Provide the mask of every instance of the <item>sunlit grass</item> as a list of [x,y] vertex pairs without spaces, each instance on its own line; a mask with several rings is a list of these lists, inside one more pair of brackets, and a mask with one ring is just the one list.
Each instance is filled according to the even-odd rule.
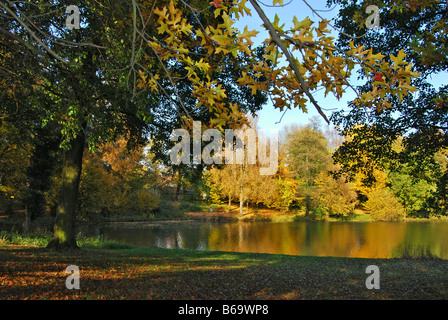
[[[46,247],[46,246],[51,238],[51,234],[49,233],[38,232],[23,234],[17,231],[0,231],[0,244],[7,245],[31,246],[34,247]],[[87,249],[130,249],[133,247],[129,244],[111,240],[106,240],[93,237],[86,237],[80,234],[77,237],[77,243],[79,247]]]
[[17,231],[0,231],[0,244],[8,244],[15,245],[32,246],[43,247],[47,244],[51,237],[51,235],[46,233],[37,232],[30,234],[22,234]]

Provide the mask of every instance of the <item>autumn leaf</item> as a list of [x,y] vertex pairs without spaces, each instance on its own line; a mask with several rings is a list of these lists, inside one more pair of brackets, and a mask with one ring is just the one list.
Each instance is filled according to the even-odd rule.
[[394,57],[394,56],[390,54],[390,59],[394,62],[396,66],[403,65],[407,65],[408,63],[403,60],[406,56],[406,52],[405,54],[403,50],[400,50],[397,57]]
[[213,7],[218,8],[222,7],[220,4],[220,2],[223,0],[214,0],[214,1],[209,3],[209,4],[215,6]]
[[275,29],[276,30],[282,32],[283,32],[283,27],[286,25],[284,24],[280,26],[279,25],[280,20],[277,14],[276,14],[274,18],[274,22],[272,24]]
[[378,81],[382,81],[386,80],[383,78],[385,78],[383,74],[378,72],[373,76],[373,80]]

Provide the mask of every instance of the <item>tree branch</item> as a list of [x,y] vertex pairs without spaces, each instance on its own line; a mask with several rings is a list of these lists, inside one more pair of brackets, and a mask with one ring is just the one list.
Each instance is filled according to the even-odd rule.
[[24,27],[26,31],[30,34],[33,39],[38,42],[38,44],[42,46],[49,54],[57,60],[65,64],[69,64],[79,66],[81,66],[81,64],[66,61],[63,59],[56,53],[43,43],[41,39],[39,39],[31,28],[21,19],[8,7],[2,3],[0,3],[0,7],[1,7],[7,11],[18,23]]
[[328,119],[310,92],[304,80],[294,59],[288,50],[285,46],[277,32],[261,8],[255,0],[249,0],[255,9],[262,20],[265,26],[268,30],[271,36],[272,40],[282,51],[285,55],[289,63],[291,68],[296,76],[300,84],[300,86],[303,91],[308,97],[315,107],[318,112],[324,119],[328,124],[330,123]]

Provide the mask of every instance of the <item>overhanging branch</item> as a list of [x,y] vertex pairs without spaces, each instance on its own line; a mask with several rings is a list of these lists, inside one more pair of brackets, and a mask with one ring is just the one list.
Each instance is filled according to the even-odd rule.
[[262,20],[265,26],[268,30],[271,36],[273,42],[276,43],[286,57],[292,70],[293,70],[302,90],[308,97],[318,112],[324,119],[328,124],[330,123],[328,119],[310,92],[304,80],[294,59],[280,38],[280,37],[270,21],[267,17],[264,12],[258,4],[256,0],[249,0],[252,5],[257,12],[259,16]]

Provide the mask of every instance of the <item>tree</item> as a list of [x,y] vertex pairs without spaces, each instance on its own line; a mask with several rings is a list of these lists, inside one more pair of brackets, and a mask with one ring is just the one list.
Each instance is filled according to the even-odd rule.
[[[384,55],[375,54],[361,46],[357,48],[353,43],[351,49],[343,52],[333,45],[333,39],[329,36],[328,21],[321,21],[318,27],[312,27],[312,21],[307,18],[301,22],[294,18],[294,27],[289,30],[283,30],[278,16],[270,22],[256,0],[249,0],[271,36],[266,41],[266,58],[271,64],[261,61],[253,65],[255,77],[243,71],[243,76],[238,80],[240,84],[249,85],[255,94],[258,90],[269,92],[275,102],[275,106],[281,109],[293,106],[306,110],[305,102],[309,100],[324,118],[329,122],[310,92],[322,86],[326,88],[326,93],[333,92],[338,99],[343,94],[343,85],[349,85],[348,80],[355,65],[360,65],[368,72],[382,72],[392,76],[394,81],[374,84],[372,91],[375,95],[384,92],[381,96],[374,97],[368,93],[360,95],[355,103],[367,106],[375,106],[379,109],[383,108],[382,102],[389,104],[384,98],[386,93],[406,95],[412,88],[409,84],[410,78],[418,76],[403,59],[406,56],[401,53],[394,58],[394,64],[383,61]],[[251,14],[251,10],[246,5],[246,1],[235,1],[226,5],[220,1],[211,3],[215,8],[214,15],[221,18],[223,22],[213,27],[201,25],[200,30],[195,30],[179,12],[172,0],[168,7],[153,10],[158,17],[157,21],[159,33],[165,37],[163,41],[149,39],[148,44],[154,52],[158,50],[158,59],[164,63],[173,58],[187,65],[188,77],[195,85],[194,96],[207,92],[207,99],[202,99],[202,104],[208,106],[215,105],[216,111],[222,107],[220,100],[226,96],[221,85],[208,77],[202,78],[201,74],[208,73],[212,68],[213,53],[222,53],[237,56],[239,51],[251,54],[251,38],[258,32],[247,30],[238,33],[233,26],[232,15],[237,19],[246,14]],[[190,46],[192,37],[201,41],[202,48],[208,51],[208,56],[195,63],[189,58],[196,48]],[[158,86],[158,76],[148,73],[141,77],[142,85],[148,85],[155,91]],[[279,66],[276,61],[284,55],[290,66]],[[296,50],[302,54],[302,63],[291,55],[290,51]],[[195,16],[198,9],[187,5],[187,9]],[[283,6],[283,0],[273,2]],[[218,125],[224,120],[218,120],[213,125]],[[267,81],[258,81],[262,76]],[[174,83],[174,77],[170,77],[170,81]]]
[[323,211],[324,215],[331,215],[335,214],[340,215],[349,215],[353,212],[358,202],[357,198],[357,194],[353,185],[346,181],[344,177],[336,179],[330,174],[327,172],[321,172],[316,178],[315,182],[316,186],[314,190],[315,207]]
[[[205,108],[212,116],[209,123],[216,128],[244,124],[246,120],[239,105],[226,103],[227,96],[224,84],[211,75],[225,66],[225,57],[234,58],[243,53],[253,58],[248,70],[242,70],[237,84],[249,87],[252,94],[267,90],[278,108],[299,107],[306,111],[305,104],[308,100],[327,119],[311,93],[321,87],[341,98],[356,64],[372,73],[381,72],[394,77],[392,82],[375,82],[371,92],[362,93],[354,103],[379,109],[389,104],[385,95],[405,95],[414,90],[409,81],[418,75],[404,59],[405,55],[401,52],[394,56],[393,63],[386,62],[383,55],[353,44],[345,51],[335,47],[324,20],[316,28],[308,18],[303,21],[293,20],[294,27],[284,31],[277,16],[273,23],[269,21],[256,0],[249,0],[270,34],[266,42],[265,61],[257,59],[251,46],[256,31],[246,30],[239,32],[234,28],[232,19],[250,13],[245,0],[226,3],[218,0],[209,4],[202,1],[156,2],[131,0],[127,1],[86,1],[82,8],[82,27],[78,29],[64,29],[64,10],[68,2],[55,0],[37,4],[5,0],[0,5],[3,17],[0,29],[6,41],[5,54],[21,52],[31,57],[39,68],[32,68],[32,78],[42,95],[50,98],[52,110],[40,110],[43,124],[55,120],[62,130],[64,154],[62,186],[56,217],[54,236],[49,245],[56,248],[76,247],[74,228],[79,183],[85,141],[93,147],[130,131],[131,142],[142,142],[144,123],[152,121],[148,106],[157,104],[161,96],[169,100],[179,113],[183,113],[184,125],[193,120],[178,91],[186,78],[193,84],[191,94],[198,102],[197,109]],[[167,65],[183,65],[187,75],[179,75]],[[276,62],[283,56],[287,59],[289,66],[282,66]],[[303,59],[291,56],[293,49],[301,53]],[[13,70],[18,61],[10,60],[9,69]],[[273,4],[283,5],[283,0],[274,0]],[[59,17],[54,17],[53,12],[60,13]],[[165,90],[168,81],[170,91]],[[196,27],[189,21],[195,21]]]
[[[252,119],[251,127],[245,126],[234,132],[235,136],[226,135],[226,148],[224,154],[226,162],[225,165],[215,165],[209,171],[207,175],[208,183],[210,190],[210,197],[217,201],[220,195],[222,198],[227,197],[230,211],[232,198],[238,198],[240,206],[239,211],[241,216],[243,213],[244,202],[247,206],[250,204],[262,204],[269,206],[276,202],[278,196],[277,187],[277,176],[276,172],[269,172],[272,174],[263,174],[262,172],[266,164],[261,158],[265,152],[265,157],[269,159],[269,168],[274,167],[278,168],[278,163],[271,163],[279,158],[278,157],[275,142],[271,143],[270,139],[275,139],[278,137],[271,137],[261,136],[261,132],[257,131],[256,127],[257,123],[256,119]],[[233,163],[228,163],[229,159],[234,157]],[[234,152],[234,155],[227,154],[228,151]],[[234,151],[226,149],[229,145]],[[242,157],[238,156],[241,151]],[[228,138],[232,136],[232,141]]]
[[[418,94],[400,97],[399,95],[390,98],[391,108],[382,112],[366,111],[350,103],[348,112],[339,111],[333,114],[332,119],[345,133],[356,130],[360,124],[366,124],[381,142],[377,144],[359,143],[359,140],[348,142],[340,150],[338,157],[342,160],[342,154],[346,154],[347,159],[353,153],[369,154],[370,158],[398,164],[394,166],[397,170],[396,179],[402,169],[398,163],[412,169],[412,176],[422,175],[432,164],[435,154],[445,149],[447,145],[446,133],[447,127],[447,87],[444,83],[438,88],[430,82],[433,76],[447,71],[448,63],[448,53],[446,49],[447,29],[446,2],[434,0],[430,1],[378,1],[374,3],[379,7],[381,19],[380,29],[367,32],[364,26],[365,18],[364,13],[369,1],[350,2],[346,1],[332,0],[328,4],[340,4],[338,19],[335,24],[341,31],[338,41],[338,46],[347,49],[353,44],[371,47],[374,52],[381,52],[387,56],[403,52],[407,55],[407,60],[412,63],[414,69],[422,75],[417,79],[412,79],[411,84],[418,89]],[[403,139],[403,148],[398,152],[392,151],[392,144],[399,138]],[[372,75],[360,71],[360,77],[368,81]],[[366,84],[360,90],[365,92],[370,91],[370,86]],[[441,175],[438,179],[445,180]],[[390,61],[393,57],[385,58]],[[434,192],[440,195],[444,193]]]
[[125,215],[130,214],[147,215],[159,206],[158,173],[153,162],[153,156],[149,150],[144,151],[143,147],[127,150],[127,143],[125,138],[121,138],[114,142],[109,142],[99,147],[99,151],[94,153],[88,151],[83,160],[83,170],[80,185],[80,214],[86,216],[90,214],[96,215],[105,214]]
[[[343,173],[347,174],[349,179],[356,179],[358,187],[358,191],[365,194],[360,187],[370,188],[376,182],[377,177],[382,177],[378,172],[383,172],[394,165],[398,149],[394,147],[395,138],[384,136],[382,131],[374,125],[358,125],[352,128],[344,130],[345,140],[334,152],[332,156],[334,161],[339,164],[339,170],[333,171],[338,178]],[[355,149],[353,146],[357,146]]]
[[[446,172],[446,161],[443,149],[431,157],[427,156],[416,163],[408,159],[419,158],[410,152],[403,157],[399,156],[404,151],[403,137],[399,137],[393,141],[389,141],[390,136],[384,135],[383,131],[373,126],[358,126],[347,132],[346,141],[334,152],[333,157],[340,165],[339,170],[332,170],[338,178],[343,171],[347,179],[353,182],[362,202],[366,201],[373,189],[387,187],[396,197],[406,211],[407,216],[422,215],[428,216],[430,212],[438,212],[444,214],[443,210],[438,211],[436,204],[437,184]],[[444,202],[441,194],[438,203]],[[352,148],[356,143],[359,148]]]
[[0,141],[2,141],[0,148],[0,204],[3,210],[5,208],[10,214],[13,210],[14,201],[21,200],[26,196],[23,193],[26,182],[26,169],[29,165],[29,153],[31,148],[30,144],[18,138],[20,134],[15,127],[11,126],[9,123],[5,123],[1,120],[2,124],[0,128]]
[[[0,99],[1,103],[0,112],[0,122],[1,128],[14,134],[8,137],[4,137],[5,151],[10,151],[18,147],[23,153],[21,163],[26,164],[23,168],[18,162],[14,163],[16,171],[21,171],[21,190],[14,190],[15,197],[25,208],[24,232],[28,229],[31,223],[45,211],[45,199],[44,194],[47,190],[54,163],[55,156],[54,151],[58,144],[59,137],[54,124],[49,124],[46,128],[42,128],[40,120],[46,109],[50,104],[50,100],[37,89],[40,84],[40,79],[35,75],[42,71],[39,56],[33,55],[30,47],[22,47],[23,42],[20,38],[12,37],[7,31],[9,21],[5,18],[2,22],[2,29],[0,33],[0,59],[2,67],[0,69]],[[3,161],[2,170],[7,170]],[[8,179],[11,183],[14,179]]]
[[308,216],[310,210],[311,192],[315,180],[320,173],[326,170],[331,161],[331,155],[328,148],[328,142],[321,132],[313,129],[308,125],[293,132],[288,135],[286,145],[288,162],[292,169],[296,178],[300,179],[303,183],[306,205],[306,216]]
[[61,138],[54,125],[48,125],[45,127],[36,127],[31,129],[34,135],[31,141],[33,147],[30,148],[32,153],[29,165],[26,171],[26,186],[23,192],[25,196],[23,200],[25,207],[25,213],[24,232],[27,232],[34,222],[43,216],[47,209],[47,206],[45,193],[49,191],[51,187],[51,178],[55,171],[55,169],[58,165],[57,159],[60,154],[59,143]]
[[426,180],[416,178],[409,174],[408,169],[404,167],[400,172],[395,172],[390,175],[390,188],[391,190],[400,202],[406,211],[407,217],[424,213],[427,202],[436,188],[436,183],[430,183]]
[[386,187],[375,187],[369,193],[367,202],[365,203],[365,207],[376,220],[385,221],[399,220],[401,218],[405,216],[405,210],[402,205],[394,195],[390,189]]
[[[83,153],[86,140],[92,148],[97,144],[111,139],[123,132],[133,132],[132,138],[136,141],[141,140],[142,118],[137,111],[137,99],[131,100],[132,92],[126,89],[123,72],[104,72],[110,68],[118,69],[123,68],[125,57],[131,53],[121,51],[120,44],[125,35],[116,33],[112,42],[111,33],[105,34],[103,30],[113,29],[118,14],[125,13],[119,3],[89,3],[90,10],[83,12],[84,23],[89,27],[71,31],[65,28],[63,17],[57,18],[47,12],[54,9],[60,12],[65,9],[63,2],[56,1],[48,4],[36,5],[29,3],[15,3],[8,1],[0,5],[7,17],[2,28],[8,40],[7,49],[11,52],[32,50],[32,58],[41,69],[29,68],[35,84],[33,92],[36,96],[44,96],[51,107],[39,110],[39,122],[45,126],[54,121],[58,124],[62,134],[62,146],[64,150],[62,165],[62,178],[53,237],[48,246],[57,248],[76,247],[75,232],[75,221]],[[23,71],[29,64],[19,65],[18,70]],[[16,62],[12,61],[8,67],[13,67]],[[110,19],[101,19],[107,14]],[[90,42],[95,39],[96,44]],[[31,108],[26,112],[32,112]]]

